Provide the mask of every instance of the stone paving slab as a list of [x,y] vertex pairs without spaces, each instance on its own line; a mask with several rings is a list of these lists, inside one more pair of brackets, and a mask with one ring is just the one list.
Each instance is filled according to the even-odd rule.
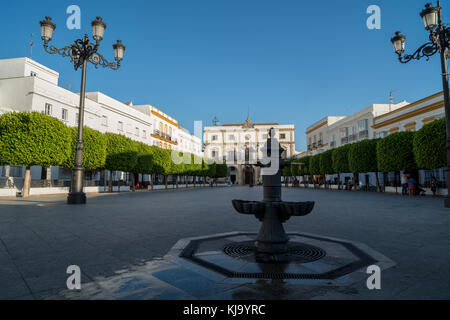
[[[316,207],[310,216],[291,219],[286,225],[287,231],[322,235],[359,242],[394,260],[398,264],[382,275],[382,291],[368,291],[363,280],[350,286],[319,286],[304,282],[300,284],[289,280],[279,282],[264,280],[244,284],[213,273],[202,273],[199,267],[174,258],[169,262],[161,260],[180,239],[240,230],[256,232],[259,224],[253,217],[239,215],[233,211],[231,199],[261,200],[262,188],[233,187],[221,189],[205,189],[150,193],[129,193],[110,195],[89,195],[88,204],[82,207],[67,206],[63,195],[29,199],[0,199],[0,299],[127,299],[125,291],[112,292],[107,283],[116,277],[143,272],[148,278],[149,288],[137,289],[134,299],[389,299],[450,299],[450,272],[448,265],[450,258],[450,215],[448,209],[443,209],[443,199],[405,197],[371,193],[340,192],[325,190],[283,189],[283,199],[287,201],[316,201]],[[198,273],[207,293],[203,296],[181,279],[170,284],[150,274],[173,268]],[[66,268],[70,263],[81,266],[83,288],[82,292],[66,292]],[[211,283],[225,285],[219,293],[211,289]]]

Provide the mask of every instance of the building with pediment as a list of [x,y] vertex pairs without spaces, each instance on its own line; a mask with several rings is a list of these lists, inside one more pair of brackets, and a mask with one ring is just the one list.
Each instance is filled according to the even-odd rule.
[[285,151],[283,157],[290,158],[295,155],[295,126],[290,124],[288,125],[281,125],[277,123],[252,123],[249,117],[244,123],[239,123],[218,125],[210,126],[204,128],[204,153],[206,158],[213,159],[219,162],[225,161],[228,166],[228,174],[229,178],[233,184],[245,185],[250,183],[257,184],[260,180],[260,168],[252,166],[262,159],[263,153],[262,149],[267,140],[270,128],[275,128],[276,137]]

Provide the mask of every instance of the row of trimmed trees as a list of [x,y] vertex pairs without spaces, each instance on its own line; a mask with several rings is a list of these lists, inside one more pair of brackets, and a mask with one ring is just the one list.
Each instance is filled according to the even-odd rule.
[[308,156],[290,161],[301,163],[301,166],[286,167],[283,171],[283,177],[299,177],[337,174],[340,182],[340,174],[347,173],[359,174],[372,172],[376,173],[377,183],[377,190],[379,190],[378,172],[387,172],[412,171],[420,169],[438,169],[446,166],[446,128],[445,119],[439,119],[425,125],[417,132],[400,132],[392,134],[384,138],[366,140],[332,149],[314,156]]
[[[154,175],[160,175],[164,177],[164,183],[167,189],[168,176],[175,176],[177,184],[181,177],[193,177],[194,186],[199,177],[217,178],[226,177],[228,172],[225,164],[212,163],[192,154],[186,153],[177,153],[176,162],[172,158],[172,151],[159,148],[135,141],[122,135],[110,133],[102,133],[85,126],[83,135],[84,145],[83,154],[84,158],[83,165],[87,170],[110,170],[109,190],[112,190],[112,171],[119,171],[132,173],[133,189],[140,174],[152,175],[151,183]],[[25,112],[19,113],[15,112],[0,115],[0,165],[17,165],[26,167],[23,195],[28,197],[31,179],[30,168],[35,165],[47,168],[54,166],[69,168],[73,166],[75,154],[77,134],[77,128],[67,126],[58,119],[36,112],[29,113]]]

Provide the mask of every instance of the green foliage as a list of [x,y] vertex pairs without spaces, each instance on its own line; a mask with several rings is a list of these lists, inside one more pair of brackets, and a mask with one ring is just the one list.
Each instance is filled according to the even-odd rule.
[[414,154],[418,167],[422,169],[435,169],[447,166],[446,165],[446,123],[445,119],[440,119],[426,125],[417,132],[414,137],[413,146]]
[[216,176],[217,167],[217,163],[215,162],[213,163],[208,166],[208,170],[207,175],[208,176],[211,178],[215,178]]
[[109,170],[117,171],[130,172],[134,171],[134,169],[137,163],[139,151],[139,148],[136,143],[132,140],[122,135],[110,133],[106,133],[105,135],[107,139],[107,155],[105,164],[105,168]]
[[332,155],[333,169],[334,173],[346,173],[350,172],[349,164],[348,159],[348,152],[351,145],[345,145],[340,147],[332,150]]
[[[83,164],[84,168],[91,170],[101,168],[103,168],[105,165],[107,153],[107,137],[100,132],[95,130],[88,127],[83,127]],[[72,141],[71,146],[72,150],[70,156],[65,163],[65,167],[70,168],[74,165],[78,132],[78,128],[75,127],[70,128]]]
[[133,173],[148,174],[152,174],[153,166],[153,159],[152,148],[149,146],[143,143],[134,141],[134,149],[136,150],[137,154],[137,158],[136,163],[133,169],[132,170]]
[[300,162],[299,159],[293,159],[292,161],[293,165],[290,167],[291,175],[291,176],[295,177],[300,176],[300,166],[298,165],[294,165]]
[[228,175],[228,168],[226,164],[224,163],[218,163],[220,164],[216,164],[216,169],[215,178],[226,178]]
[[378,172],[377,153],[377,148],[378,140],[364,140],[357,143],[351,144],[348,154],[349,168],[351,172],[355,173]]
[[310,160],[311,156],[306,156],[299,159],[298,158],[298,162],[302,164],[300,168],[299,169],[299,174],[302,176],[309,175],[310,173],[310,169],[309,171],[310,165]]
[[311,156],[309,160],[309,171],[311,175],[318,175],[321,173],[320,170],[320,155],[314,155],[316,156]]
[[324,152],[319,155],[320,171],[321,174],[332,174],[334,173],[333,166],[332,155],[333,151],[331,150],[329,150]]
[[173,171],[172,165],[173,166],[174,165],[172,161],[171,154],[170,150],[163,149],[153,146],[152,146],[153,164],[152,171],[154,174],[165,175],[163,176],[170,175]]
[[[292,173],[291,172],[291,167],[287,166],[283,168],[281,174],[284,177],[290,177]],[[286,161],[289,162],[291,161]]]
[[414,132],[400,132],[389,135],[385,138],[379,140],[377,144],[377,155],[378,167],[380,171],[385,172],[408,170],[415,170],[417,166],[414,159],[413,148]]
[[63,166],[67,161],[71,153],[71,129],[57,119],[40,113],[35,112],[29,113],[23,112],[21,113],[7,113],[0,116],[0,164],[31,166],[41,166],[45,167],[56,166]]

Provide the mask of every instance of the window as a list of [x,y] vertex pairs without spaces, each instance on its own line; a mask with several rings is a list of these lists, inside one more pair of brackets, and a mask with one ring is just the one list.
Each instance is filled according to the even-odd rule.
[[15,177],[19,178],[22,177],[22,166],[12,166],[14,165],[10,166],[9,177]]
[[163,133],[163,126],[162,122],[159,123],[159,127],[160,135],[164,134]]
[[52,105],[47,103],[45,105],[45,114],[51,116],[52,114]]
[[217,135],[213,135],[215,136],[212,136],[212,141],[216,141],[217,139]]
[[217,156],[217,151],[212,151],[212,157],[214,160]]
[[31,71],[30,76],[32,77],[36,77],[37,76],[36,72]]
[[284,139],[282,140],[286,139],[286,134],[280,134],[280,139]]
[[268,134],[263,134],[262,138],[263,140],[267,140],[268,136]]
[[63,121],[67,121],[68,119],[68,110],[63,108],[62,111],[62,119]]
[[229,140],[231,141],[235,141],[235,136],[233,135],[229,135]]
[[106,116],[102,116],[102,126],[103,126],[107,127],[108,125],[108,117]]
[[358,122],[358,127],[359,131],[364,131],[368,129],[368,120],[366,119],[364,120],[362,120]]
[[139,137],[140,131],[140,130],[137,126],[135,129],[135,136]]
[[345,128],[341,128],[340,131],[341,138],[349,137],[348,136],[349,132],[349,128],[347,127]]
[[143,134],[142,132],[143,135],[143,139],[146,139],[147,134],[146,130],[143,130]]
[[118,131],[123,131],[123,122],[119,121],[118,124]]
[[79,123],[79,113],[76,113],[76,117],[75,118],[77,126]]
[[377,132],[376,134],[376,138],[383,138],[388,136],[389,132],[387,131],[383,131],[381,132]]

